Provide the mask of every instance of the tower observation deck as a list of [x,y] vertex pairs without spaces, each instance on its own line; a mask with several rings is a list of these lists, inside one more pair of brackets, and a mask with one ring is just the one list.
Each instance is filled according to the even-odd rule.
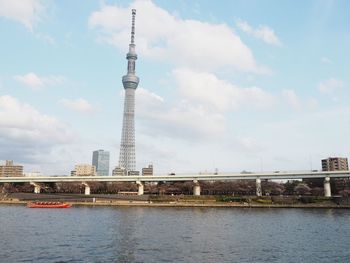
[[126,56],[127,61],[128,59],[127,74],[121,78],[122,80],[125,91],[123,122],[121,138],[120,150],[119,163],[119,167],[127,171],[136,171],[135,141],[135,128],[134,124],[135,106],[135,91],[138,86],[139,78],[135,74],[135,63],[137,59],[137,55],[135,51],[135,45],[134,41],[135,37],[135,22],[136,10],[132,9],[131,41],[129,45],[129,50]]

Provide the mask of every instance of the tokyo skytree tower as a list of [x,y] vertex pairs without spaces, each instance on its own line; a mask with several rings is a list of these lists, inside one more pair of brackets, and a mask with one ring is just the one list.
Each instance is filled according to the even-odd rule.
[[129,45],[129,51],[126,56],[128,62],[127,73],[122,79],[123,84],[125,91],[124,109],[123,118],[123,124],[121,138],[120,150],[119,163],[119,167],[127,171],[136,171],[135,142],[135,128],[134,124],[135,104],[135,91],[138,86],[139,78],[135,74],[135,63],[137,58],[137,54],[135,52],[135,46],[134,42],[135,32],[135,22],[136,10],[132,8],[132,18],[131,37],[131,41]]

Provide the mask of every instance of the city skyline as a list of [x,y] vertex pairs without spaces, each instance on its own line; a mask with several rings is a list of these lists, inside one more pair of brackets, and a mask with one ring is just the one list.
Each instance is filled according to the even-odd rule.
[[210,1],[110,1],[106,2],[92,1],[83,6],[67,1],[46,2],[33,0],[18,10],[12,1],[0,1],[0,27],[3,33],[0,57],[0,160],[13,160],[31,171],[42,171],[46,174],[67,174],[76,163],[90,163],[92,150],[105,149],[111,152],[111,168],[118,164],[124,93],[120,79],[125,73],[125,55],[130,35],[130,14],[132,7],[138,10],[137,42],[140,59],[137,72],[142,81],[136,92],[137,170],[153,162],[156,173],[211,171],[273,170],[301,170],[321,168],[321,159],[331,156],[349,157],[350,108],[348,102],[350,97],[349,52],[350,43],[348,10],[350,5],[347,1],[312,1],[305,3],[265,1],[223,1],[218,5]]

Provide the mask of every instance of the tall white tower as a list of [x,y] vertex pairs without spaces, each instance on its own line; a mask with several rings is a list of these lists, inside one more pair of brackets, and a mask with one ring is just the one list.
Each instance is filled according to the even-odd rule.
[[131,38],[131,42],[129,45],[129,51],[126,56],[128,62],[127,75],[123,76],[122,80],[125,91],[124,110],[123,119],[123,123],[120,148],[119,167],[128,171],[136,171],[135,143],[135,129],[134,125],[135,103],[135,91],[137,87],[139,82],[139,78],[135,74],[135,64],[137,57],[135,50],[134,38],[135,34],[135,22],[136,10],[132,8],[132,17]]

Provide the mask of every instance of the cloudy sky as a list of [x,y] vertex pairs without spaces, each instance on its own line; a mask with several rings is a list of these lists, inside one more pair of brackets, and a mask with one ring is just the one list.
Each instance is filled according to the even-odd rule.
[[111,167],[118,163],[123,107],[123,91],[121,78],[126,72],[126,60],[130,31],[131,9],[136,7],[136,49],[138,56],[136,69],[141,81],[136,93],[136,159],[138,169],[152,162],[157,173],[213,171],[216,167],[221,172],[292,170],[320,169],[320,159],[330,156],[350,157],[350,29],[350,2],[346,0],[332,1],[325,0],[295,1],[224,0],[170,1],[82,1],[0,0],[0,161],[10,159],[25,166],[25,171],[40,171],[46,174],[69,174],[76,163],[91,163],[92,150],[107,149],[111,154]]

